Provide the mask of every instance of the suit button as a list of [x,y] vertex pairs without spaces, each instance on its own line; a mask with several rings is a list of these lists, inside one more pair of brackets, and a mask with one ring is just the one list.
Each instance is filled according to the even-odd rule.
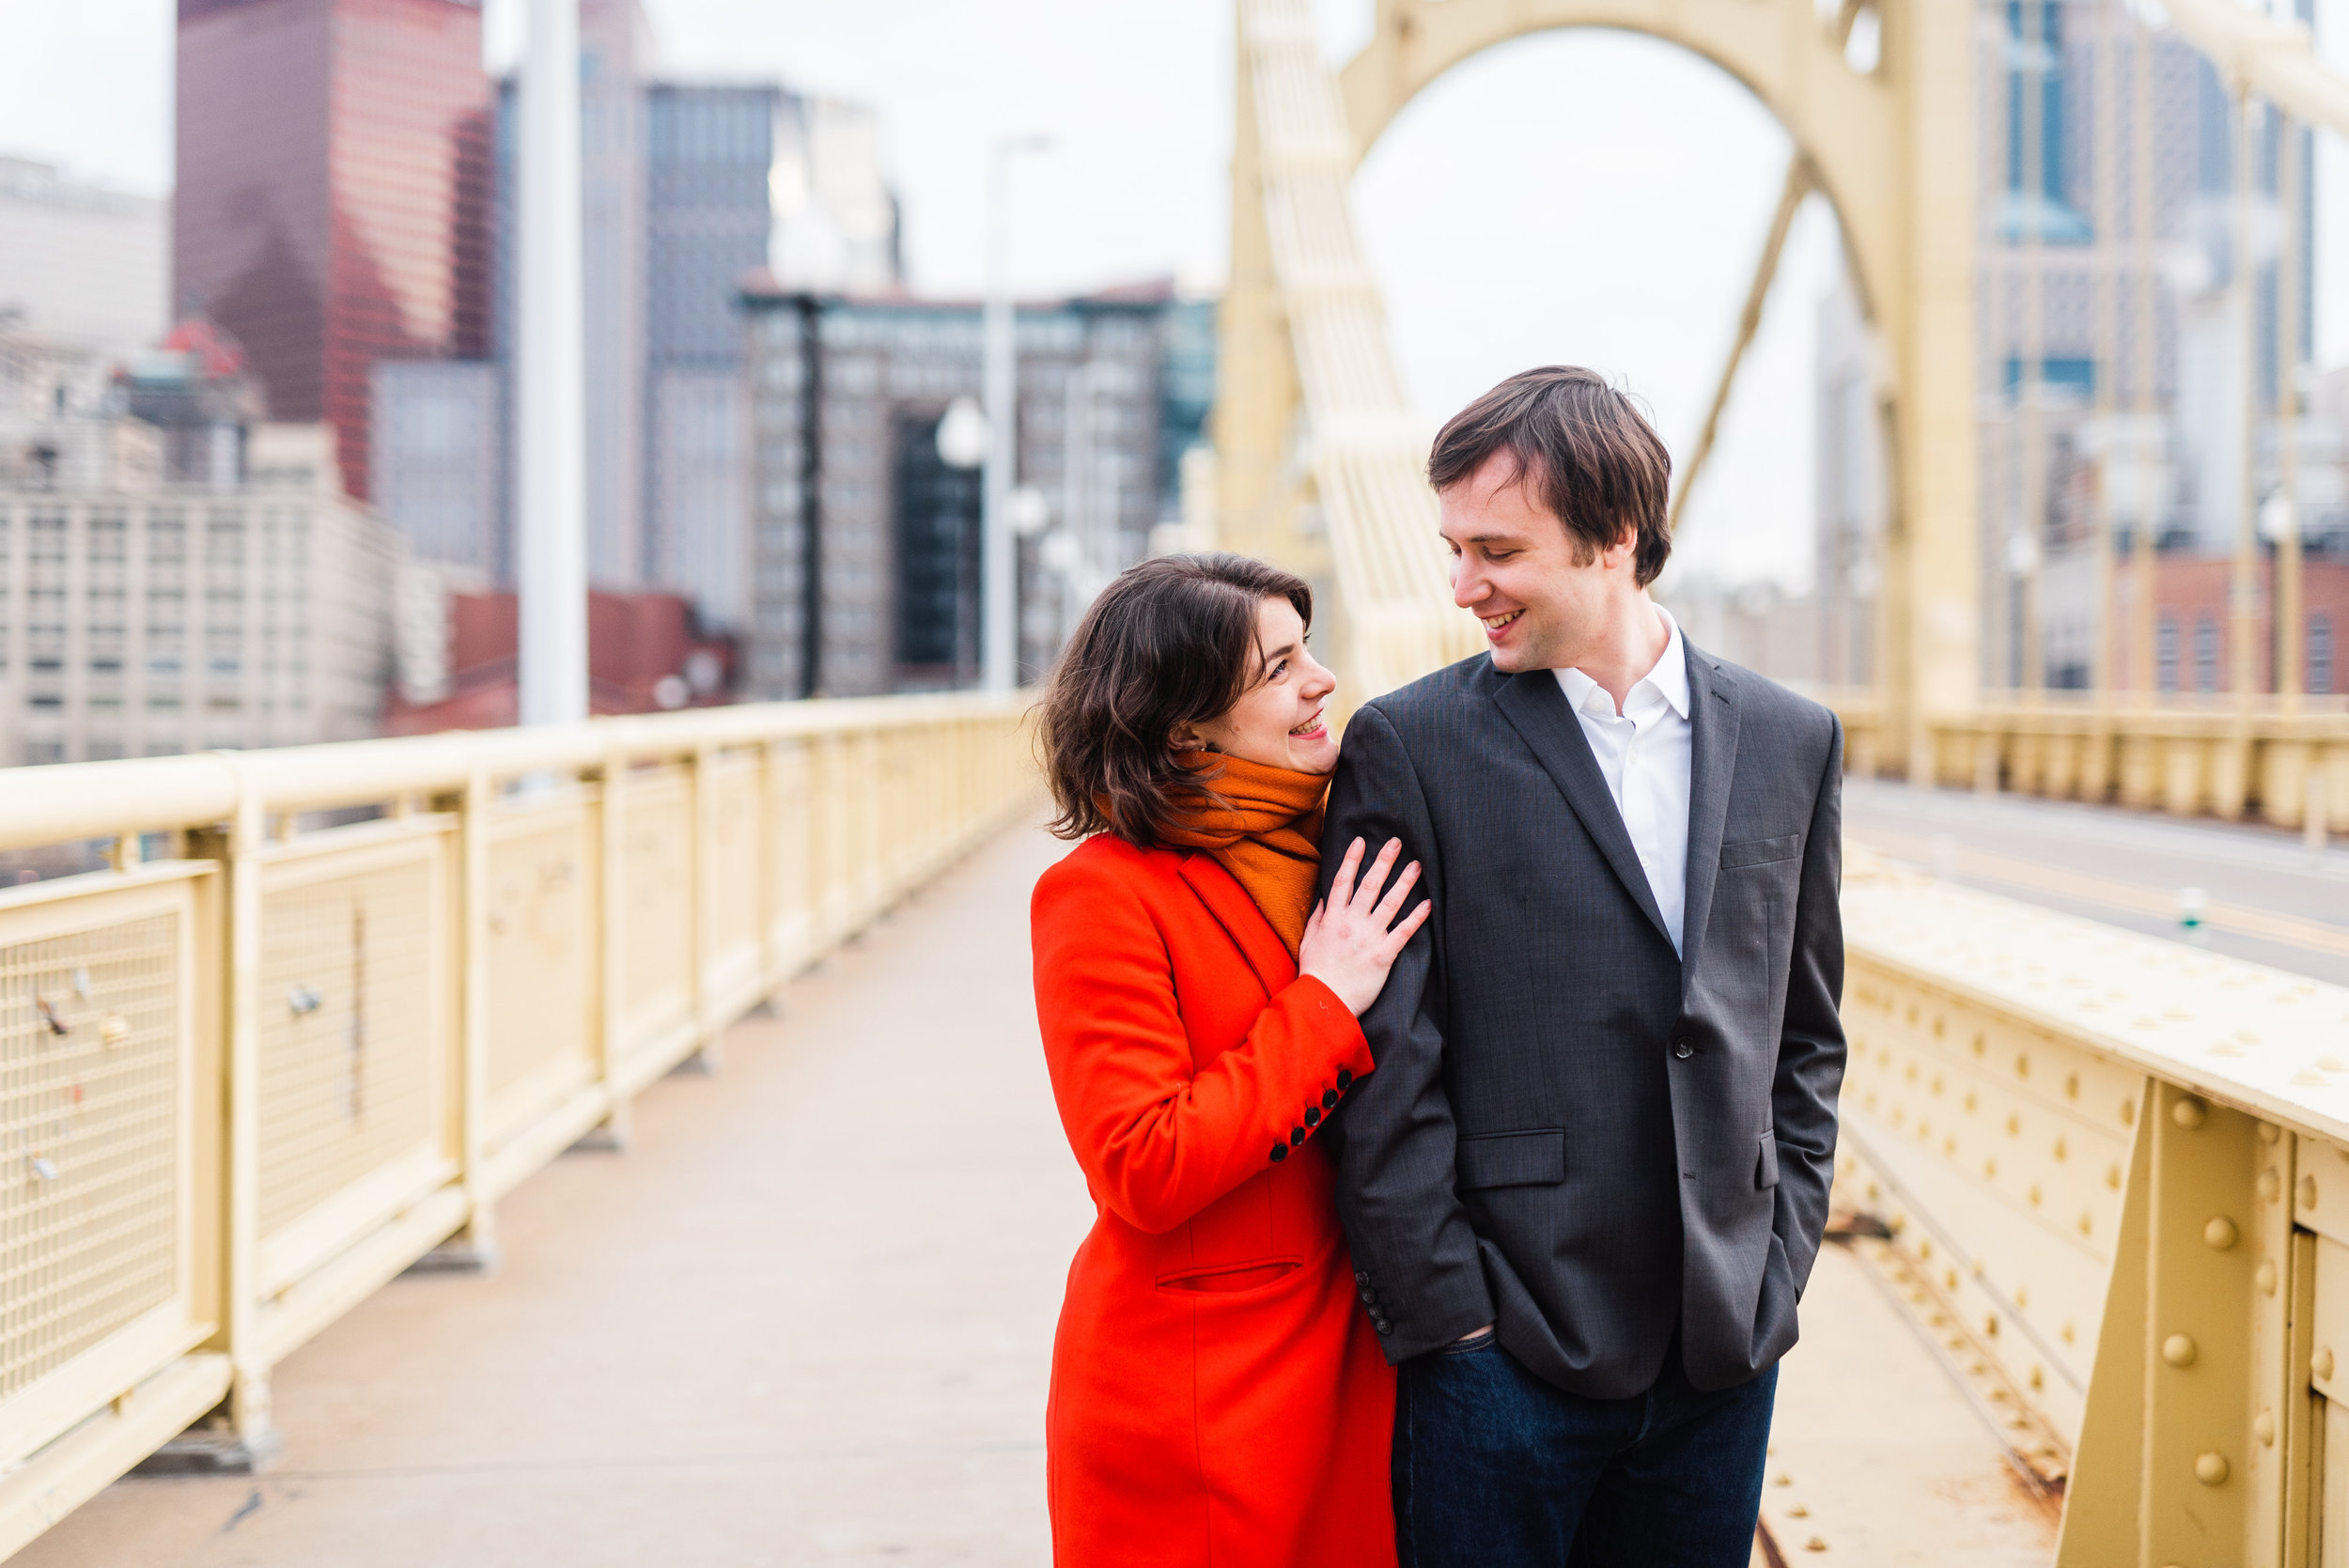
[[1371,1277],[1367,1271],[1357,1271],[1354,1276],[1358,1283],[1367,1285]]
[[1335,1077],[1335,1082],[1339,1091],[1343,1092],[1349,1088],[1354,1079],[1354,1076],[1347,1069],[1340,1068]]
[[1293,1127],[1289,1140],[1291,1146],[1299,1146],[1304,1141],[1307,1135],[1305,1127],[1299,1126]]
[[1334,1091],[1326,1091],[1321,1100],[1322,1107],[1325,1110],[1334,1109],[1339,1102],[1339,1094]]
[[1277,1163],[1285,1159],[1288,1156],[1289,1150],[1288,1145],[1282,1143],[1277,1143],[1272,1146],[1270,1157],[1271,1161]]
[[1693,1048],[1688,1039],[1684,1036],[1674,1039],[1672,1046],[1673,1055],[1677,1058],[1685,1060],[1692,1056]]
[[1308,1106],[1303,1111],[1303,1122],[1308,1128],[1317,1126],[1321,1118],[1320,1110],[1317,1107]]
[[1374,1320],[1374,1326],[1377,1331],[1383,1336],[1391,1335],[1392,1331],[1392,1325],[1388,1321],[1382,1318]]

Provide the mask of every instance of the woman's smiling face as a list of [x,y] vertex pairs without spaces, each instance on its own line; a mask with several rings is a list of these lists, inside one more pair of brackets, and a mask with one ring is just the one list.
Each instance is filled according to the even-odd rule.
[[1196,725],[1194,737],[1175,737],[1178,746],[1189,740],[1204,741],[1215,751],[1266,766],[1307,773],[1327,774],[1334,768],[1340,752],[1324,712],[1336,678],[1314,659],[1306,644],[1304,625],[1296,608],[1283,598],[1268,598],[1260,602],[1251,683],[1237,703],[1220,717]]

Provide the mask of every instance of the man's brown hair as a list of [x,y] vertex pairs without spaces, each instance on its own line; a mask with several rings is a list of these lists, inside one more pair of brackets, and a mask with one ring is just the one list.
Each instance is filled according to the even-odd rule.
[[1517,483],[1531,486],[1530,496],[1558,519],[1577,543],[1577,563],[1586,563],[1631,531],[1636,535],[1635,576],[1643,586],[1658,575],[1671,552],[1668,509],[1672,460],[1664,444],[1627,396],[1586,367],[1550,365],[1526,370],[1502,381],[1455,415],[1437,435],[1428,463],[1428,482],[1439,492],[1470,478],[1495,454],[1507,453]]

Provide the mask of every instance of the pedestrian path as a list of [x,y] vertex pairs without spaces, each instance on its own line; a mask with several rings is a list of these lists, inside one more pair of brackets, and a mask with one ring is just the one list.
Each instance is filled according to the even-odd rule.
[[1032,1020],[1025,914],[1029,886],[1064,846],[1021,829],[959,865],[781,997],[779,1017],[748,1019],[729,1034],[718,1076],[673,1075],[642,1096],[626,1153],[573,1153],[525,1185],[499,1211],[504,1266],[489,1277],[415,1275],[396,1281],[281,1367],[274,1386],[285,1459],[260,1478],[132,1479],[117,1483],[15,1559],[11,1568],[738,1568],[840,1563],[1035,1565],[1049,1561],[1041,1436],[1051,1331],[1067,1264],[1092,1211],[1056,1122]]
[[[499,1209],[504,1265],[490,1276],[417,1275],[397,1281],[282,1366],[274,1382],[284,1461],[260,1478],[129,1479],[117,1483],[12,1560],[11,1568],[753,1568],[842,1564],[1038,1568],[1050,1561],[1041,1437],[1050,1340],[1066,1265],[1092,1212],[1055,1118],[1032,1018],[1025,911],[1033,880],[1065,847],[1023,827],[957,866],[728,1035],[719,1074],[673,1074],[639,1099],[627,1152],[574,1152],[526,1184]],[[1997,1447],[1893,1310],[1831,1249],[1804,1308],[1804,1342],[1785,1366],[1773,1467],[1790,1489],[1771,1496],[1788,1559],[2029,1568],[2047,1526],[2016,1517]]]

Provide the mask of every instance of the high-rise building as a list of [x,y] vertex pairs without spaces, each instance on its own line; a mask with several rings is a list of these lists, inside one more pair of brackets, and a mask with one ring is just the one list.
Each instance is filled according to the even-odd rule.
[[[391,594],[399,554],[397,536],[344,494],[331,427],[242,424],[218,433],[239,406],[235,365],[197,347],[154,353],[95,403],[72,356],[45,353],[0,330],[0,764],[100,759],[221,747],[258,747],[360,737],[375,733],[391,658]],[[188,471],[175,473],[172,437],[187,434]],[[126,404],[144,406],[163,426],[128,414]]]
[[[683,592],[713,628],[736,627],[750,612],[740,562],[748,546],[750,455],[739,292],[746,274],[790,256],[784,274],[793,286],[884,291],[899,287],[897,205],[881,171],[878,121],[869,109],[763,85],[658,81],[653,43],[639,0],[582,0],[583,228],[588,444],[587,560],[592,582],[615,591],[645,587]],[[517,148],[510,82],[501,94],[493,140],[492,340],[502,398],[510,396],[513,347]],[[510,574],[510,487],[501,475],[499,544],[478,555],[499,578]],[[410,525],[399,502],[391,513],[431,559],[447,547]],[[398,394],[428,395],[419,379],[401,372]]]
[[645,581],[687,592],[721,625],[733,625],[745,609],[740,574],[723,566],[739,559],[748,536],[748,415],[740,290],[747,275],[766,265],[774,230],[772,193],[778,158],[776,129],[792,100],[778,86],[656,84],[648,95],[646,123],[647,246]]
[[330,424],[344,484],[361,500],[372,494],[370,386],[379,361],[480,357],[487,349],[488,84],[482,68],[479,0],[179,0],[177,134],[178,177],[173,210],[173,314],[208,317],[242,349],[273,422]]
[[[751,537],[730,569],[748,584],[745,693],[762,698],[870,694],[975,685],[981,647],[979,474],[952,463],[940,446],[940,425],[956,400],[981,395],[982,313],[975,303],[843,298],[760,287],[746,295],[754,449]],[[1180,521],[1182,455],[1199,443],[1213,388],[1213,307],[1156,286],[1019,307],[1019,483],[1022,486],[1019,659],[1028,675],[1047,665],[1079,613],[1109,577],[1148,552],[1154,529]]]
[[119,358],[152,343],[166,328],[166,203],[70,179],[55,166],[21,158],[0,157],[0,317],[61,346]]
[[[2199,583],[2226,578],[2247,488],[2258,498],[2278,489],[2275,389],[2282,231],[2298,234],[2295,360],[2310,348],[2314,182],[2300,181],[2301,210],[2287,226],[2278,193],[2281,143],[2272,116],[2253,136],[2251,201],[2263,251],[2235,256],[2237,123],[2232,96],[2208,58],[2174,34],[2108,23],[2088,0],[1985,6],[1978,91],[1983,233],[1977,261],[1983,678],[1989,687],[2090,685],[2104,607],[2093,545],[2100,507],[2110,517],[2116,556],[2110,644],[2115,686],[2192,690],[2200,676],[2229,683],[2224,613],[2205,637]],[[1822,670],[1828,680],[1868,680],[1880,569],[1874,551],[1886,525],[1880,363],[1848,287],[1820,305],[1817,502]],[[2340,500],[2344,451],[2339,428],[2309,417],[2297,428],[2301,527],[2312,597],[2328,560],[2349,561],[2349,508]],[[2237,282],[2248,266],[2258,433],[2247,453]],[[2142,585],[2134,545],[2151,539],[2161,560]],[[2310,132],[2295,131],[2300,168],[2310,168]]]

